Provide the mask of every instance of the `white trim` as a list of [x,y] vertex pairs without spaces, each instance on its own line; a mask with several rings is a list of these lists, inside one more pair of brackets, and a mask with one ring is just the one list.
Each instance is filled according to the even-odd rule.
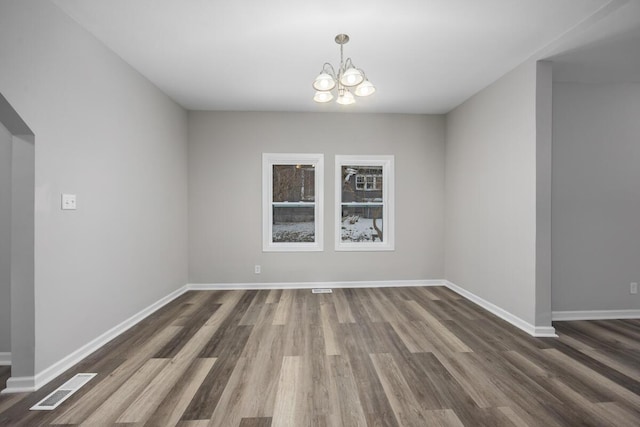
[[460,287],[449,281],[445,280],[445,286],[469,300],[477,304],[488,311],[535,337],[557,337],[555,330],[552,326],[544,327],[536,326],[529,323],[507,311]]
[[187,284],[187,290],[252,290],[289,289],[338,288],[368,288],[391,287],[412,287],[435,286],[445,286],[445,280],[395,280],[391,281],[362,281],[306,282],[276,282],[254,283],[220,283],[198,284]]
[[[394,203],[395,203],[394,165],[395,155],[335,155],[335,185],[334,244],[334,250],[339,251],[391,251],[395,250],[394,238],[395,234]],[[383,181],[382,186],[382,218],[384,241],[380,242],[342,242],[342,235],[343,181],[342,166],[382,166]],[[362,205],[360,202],[353,205]],[[349,202],[344,204],[349,207]]]
[[[283,153],[262,153],[262,228],[263,252],[290,252],[323,251],[324,225],[324,154],[313,154],[305,153],[301,154]],[[315,169],[314,186],[314,202],[301,204],[314,207],[314,229],[315,242],[272,242],[273,234],[272,230],[273,224],[273,165],[298,165],[300,164],[313,164]],[[285,204],[289,206],[300,206],[298,202]]]
[[12,377],[7,380],[7,388],[1,391],[2,394],[24,392],[32,392],[37,390],[106,344],[110,341],[129,329],[148,316],[184,293],[188,290],[187,286],[184,286],[164,297],[107,331],[88,343],[32,377]]
[[0,352],[0,366],[11,366],[11,353],[9,352]]
[[640,319],[640,310],[636,309],[632,309],[628,310],[595,310],[573,311],[552,311],[552,320],[555,321],[588,320],[604,320],[627,319]]
[[6,384],[6,388],[0,392],[0,394],[20,393],[36,391],[35,385],[35,380],[33,376],[26,377],[11,377],[7,380]]

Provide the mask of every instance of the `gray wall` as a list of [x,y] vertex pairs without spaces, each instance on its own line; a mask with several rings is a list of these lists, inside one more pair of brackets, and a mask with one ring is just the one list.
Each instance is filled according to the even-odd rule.
[[629,282],[640,282],[640,84],[600,84],[556,83],[553,88],[553,185],[552,189],[553,259],[552,273],[553,311],[640,309],[640,295],[629,295]]
[[35,193],[35,149],[33,136],[22,136],[12,135],[12,151],[11,238],[11,340],[12,362],[11,373],[13,377],[28,376],[34,372],[35,354],[35,318],[34,253],[34,217],[35,209],[34,205]]
[[[442,279],[443,273],[444,116],[292,113],[189,112],[189,279],[191,283],[225,283],[426,279]],[[325,215],[324,251],[308,253],[263,253],[261,239],[261,156],[262,152],[325,153]],[[394,252],[335,252],[334,247],[334,158],[335,154],[395,154],[396,239]],[[254,264],[262,264],[262,275],[256,275],[253,271]]]
[[6,128],[0,122],[0,353],[11,351],[10,331],[11,327],[11,237],[11,170],[12,136]]
[[[37,310],[35,322],[35,373],[41,371],[140,310],[183,285],[187,280],[187,153],[187,120],[185,111],[168,98],[49,2],[12,0],[0,2],[0,91],[35,133],[35,303]],[[60,211],[60,194],[64,192],[78,194],[78,211]]]
[[[536,267],[537,234],[536,219],[536,204],[545,194],[537,194],[537,134],[536,110],[538,64],[531,61],[520,66],[465,102],[447,115],[446,176],[445,276],[449,281],[498,306],[528,323],[537,326],[550,326],[550,315],[540,316],[536,308]],[[539,309],[549,311],[551,305],[548,300]]]

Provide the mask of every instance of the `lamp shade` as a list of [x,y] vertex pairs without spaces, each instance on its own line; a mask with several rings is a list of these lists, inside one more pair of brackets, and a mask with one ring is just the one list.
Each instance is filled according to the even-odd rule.
[[364,81],[364,76],[362,72],[354,67],[350,67],[344,72],[340,78],[340,83],[347,87],[352,87],[358,85]]
[[317,91],[313,99],[316,102],[321,103],[325,103],[331,101],[333,98],[333,94],[329,91]]
[[329,91],[335,87],[336,83],[333,77],[329,73],[323,72],[318,75],[314,81],[313,86],[317,91]]
[[344,90],[338,97],[336,101],[338,103],[342,105],[349,105],[355,103],[355,99],[353,95],[350,91],[346,90]]
[[373,85],[369,80],[366,80],[359,85],[358,86],[355,91],[355,95],[362,97],[367,96],[368,96],[374,93],[376,89]]

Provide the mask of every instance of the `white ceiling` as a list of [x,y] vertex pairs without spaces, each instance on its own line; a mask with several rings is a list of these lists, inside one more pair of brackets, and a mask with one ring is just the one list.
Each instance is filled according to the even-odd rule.
[[[52,0],[64,11],[163,91],[189,110],[279,111],[336,111],[410,113],[442,113],[447,112],[530,57],[539,58],[550,52],[560,57],[567,51],[621,37],[620,33],[640,35],[640,13],[634,1],[610,0],[327,0],[321,1],[287,0]],[[355,106],[342,107],[334,103],[321,105],[313,102],[311,84],[324,62],[339,63],[339,46],[333,41],[337,33],[347,33],[351,38],[344,51],[378,88],[370,98],[360,98]],[[585,58],[565,57],[563,64],[572,64]],[[619,11],[631,7],[636,17]],[[625,49],[637,50],[632,42]],[[618,28],[622,19],[626,27]]]

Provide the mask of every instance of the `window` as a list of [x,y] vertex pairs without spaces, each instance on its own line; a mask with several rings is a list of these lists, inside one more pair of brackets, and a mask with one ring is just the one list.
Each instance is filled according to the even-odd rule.
[[371,250],[394,250],[394,197],[393,172],[394,156],[354,156],[338,155],[335,160],[336,184],[335,249],[348,251]]
[[283,154],[263,153],[263,251],[323,251],[323,216],[323,166],[324,158],[322,154]]

